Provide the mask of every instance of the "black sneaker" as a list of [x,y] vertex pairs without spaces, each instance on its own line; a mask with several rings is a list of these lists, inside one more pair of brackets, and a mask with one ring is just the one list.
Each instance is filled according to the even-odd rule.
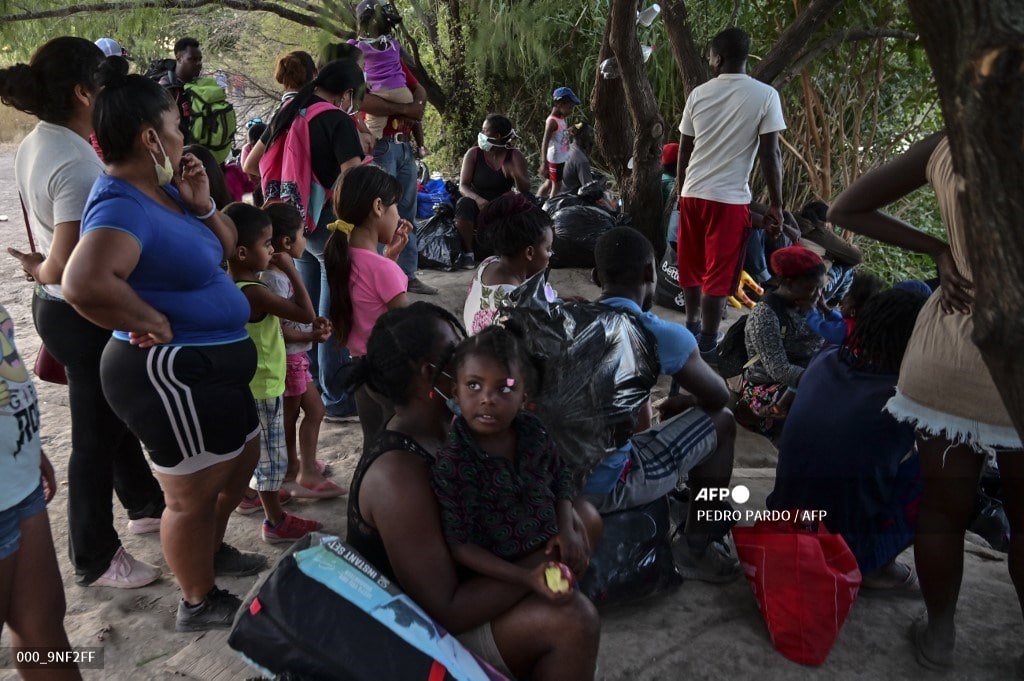
[[455,266],[457,269],[470,270],[475,269],[477,266],[474,255],[470,253],[464,253],[460,257]]
[[438,289],[428,285],[418,279],[413,279],[408,281],[407,292],[422,295],[435,295],[438,293]]
[[683,534],[671,548],[677,568],[684,579],[701,581],[711,583],[728,583],[734,581],[741,576],[742,570],[739,560],[732,551],[727,541],[723,539],[711,541],[699,555],[690,546]]
[[242,606],[241,599],[225,590],[214,587],[199,605],[190,606],[183,599],[179,602],[175,628],[177,632],[189,632],[204,631],[212,629],[226,629],[231,627],[237,610]]
[[244,552],[226,543],[222,543],[220,547],[214,554],[214,568],[216,576],[225,577],[239,577],[253,575],[268,568],[268,558],[262,554],[254,552]]

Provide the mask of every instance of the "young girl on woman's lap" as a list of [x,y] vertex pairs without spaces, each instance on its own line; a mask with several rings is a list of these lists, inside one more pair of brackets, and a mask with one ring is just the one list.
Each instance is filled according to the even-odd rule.
[[[524,409],[529,361],[520,342],[504,328],[491,327],[459,344],[452,363],[455,380],[454,395],[462,412],[453,424],[447,445],[437,453],[432,480],[442,513],[442,523],[454,560],[480,574],[530,588],[549,601],[568,598],[569,592],[556,593],[547,585],[543,572],[557,559],[579,574],[585,569],[588,550],[584,533],[577,530],[573,508],[574,488],[570,475],[538,418]],[[542,553],[550,559],[537,561]]]

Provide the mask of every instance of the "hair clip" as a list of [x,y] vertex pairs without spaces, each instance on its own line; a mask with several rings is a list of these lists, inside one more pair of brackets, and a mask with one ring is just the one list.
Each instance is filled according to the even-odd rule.
[[505,382],[507,387],[512,389],[515,385],[515,379],[511,377],[507,377]]

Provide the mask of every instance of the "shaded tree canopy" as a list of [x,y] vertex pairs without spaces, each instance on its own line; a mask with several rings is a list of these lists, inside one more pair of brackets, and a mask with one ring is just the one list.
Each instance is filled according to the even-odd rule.
[[[766,0],[726,3],[715,0],[665,0],[661,17],[649,28],[628,26],[630,13],[641,7],[637,0],[396,0],[405,20],[399,36],[433,106],[425,126],[434,155],[430,165],[453,171],[488,111],[508,114],[522,137],[523,152],[535,158],[554,87],[567,84],[582,96],[608,86],[609,101],[577,108],[576,118],[590,118],[601,136],[612,130],[592,161],[615,178],[633,211],[648,202],[632,195],[626,167],[638,138],[644,166],[636,177],[654,177],[659,144],[678,138],[676,130],[687,92],[706,78],[705,47],[712,36],[728,25],[740,25],[754,37],[751,72],[779,87],[790,128],[783,136],[786,205],[798,207],[811,198],[827,199],[864,170],[902,150],[911,140],[941,124],[927,63],[905,5],[897,0]],[[272,62],[278,53],[299,47],[311,50],[351,33],[353,0],[118,0],[75,3],[57,0],[8,0],[0,5],[0,28],[10,57],[23,58],[46,38],[63,33],[95,37],[115,35],[142,62],[167,53],[174,38],[195,33],[208,55],[221,56],[265,86],[267,111],[273,106]],[[623,79],[598,82],[598,63],[607,56],[606,30],[619,12],[621,29],[629,33],[617,48],[640,57],[639,44],[654,48],[649,60],[636,63],[631,81],[646,104],[639,129],[622,92]],[[871,245],[893,277],[915,273],[922,263]],[[658,242],[661,231],[656,221],[641,218],[636,224]],[[906,208],[927,217],[928,207],[916,199]]]

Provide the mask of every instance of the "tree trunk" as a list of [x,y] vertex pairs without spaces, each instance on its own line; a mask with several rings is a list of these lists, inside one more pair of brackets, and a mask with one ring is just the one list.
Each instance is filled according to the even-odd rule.
[[465,36],[467,25],[461,20],[459,0],[448,0],[445,4],[447,13],[448,33],[448,60],[446,67],[445,89],[454,95],[446,99],[444,117],[445,127],[456,139],[456,148],[463,149],[473,145],[481,120],[475,120],[477,113],[475,103],[478,92],[478,80],[469,73],[467,58],[467,46]]
[[685,0],[676,0],[667,4],[664,20],[675,62],[680,71],[683,85],[684,99],[696,87],[706,81],[708,77],[708,71],[706,59],[702,55],[694,40]]
[[1018,432],[1024,438],[1024,363],[1015,354],[1024,344],[1024,317],[1021,313],[1021,298],[1024,293],[1024,231],[1019,227],[1024,210],[1024,88],[1024,20],[1020,0],[988,0],[984,2],[963,2],[959,0],[908,0],[909,9],[917,25],[934,72],[951,145],[955,169],[965,184],[958,197],[971,234],[970,258],[975,284],[974,337]]
[[[595,122],[595,141],[602,157],[620,185],[628,172],[627,165],[632,152],[633,137],[631,124],[626,107],[622,105],[625,97],[622,77],[605,79],[597,72],[594,88],[591,95],[591,107]],[[610,17],[606,23],[598,59],[598,63],[615,56],[610,45],[610,35],[612,24]]]
[[[598,78],[594,96],[594,109],[604,129],[598,144],[608,144],[612,157],[606,154],[621,188],[624,212],[631,217],[633,226],[649,238],[659,254],[664,248],[664,231],[661,225],[662,204],[660,182],[660,157],[664,127],[647,73],[636,30],[636,14],[639,4],[638,0],[612,0],[600,60],[612,53],[617,61],[620,77],[612,80]],[[620,110],[615,116],[625,123],[623,111],[629,111],[628,125],[616,126],[600,116],[615,108]],[[632,171],[627,166],[630,155],[634,161]],[[622,98],[613,97],[615,89],[622,93]]]

